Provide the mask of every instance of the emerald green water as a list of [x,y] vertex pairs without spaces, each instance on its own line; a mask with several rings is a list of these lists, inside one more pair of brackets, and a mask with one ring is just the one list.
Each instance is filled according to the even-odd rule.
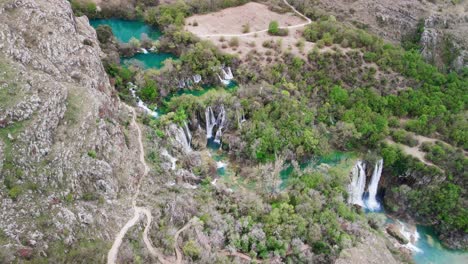
[[423,251],[420,253],[416,252],[413,256],[414,261],[419,264],[443,264],[447,263],[454,264],[461,264],[468,263],[468,252],[459,251],[451,250],[444,248],[438,239],[432,228],[418,225],[417,230],[420,235],[420,239],[417,241],[416,246]]
[[128,66],[130,65],[134,65],[139,66],[139,67],[144,69],[148,69],[152,68],[159,69],[164,66],[164,61],[169,58],[176,59],[178,58],[172,54],[168,53],[149,53],[145,54],[141,53],[139,53],[129,58],[121,58],[121,64]]
[[156,40],[163,34],[158,30],[140,21],[134,21],[118,19],[95,19],[90,21],[90,23],[95,29],[100,25],[108,25],[111,27],[114,34],[117,39],[121,42],[127,43],[133,37],[140,40],[142,34],[147,34],[150,39]]
[[[433,229],[433,228],[427,226],[417,225],[416,224],[416,228],[419,235],[419,239],[413,244],[419,251],[413,251],[413,259],[416,264],[463,264],[468,263],[468,252],[457,250],[451,250],[444,247],[441,243]],[[390,217],[385,214],[384,210],[380,210],[377,212],[371,212],[366,209],[366,213],[380,214],[385,216],[387,224],[394,223],[395,219]]]
[[[100,25],[109,25],[118,41],[126,43],[133,37],[137,39],[141,39],[142,34],[147,34],[150,39],[157,40],[163,35],[161,31],[146,24],[140,21],[133,21],[118,19],[96,19],[89,22],[95,29]],[[165,60],[169,58],[176,59],[177,57],[169,53],[150,53],[145,54],[141,53],[136,54],[132,57],[128,58],[121,58],[121,64],[126,65],[136,65],[144,69],[148,69],[153,68],[158,69],[162,67]]]

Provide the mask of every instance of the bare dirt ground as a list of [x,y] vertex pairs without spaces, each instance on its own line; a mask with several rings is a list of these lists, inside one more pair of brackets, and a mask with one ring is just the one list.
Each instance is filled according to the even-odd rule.
[[[250,31],[258,31],[267,29],[270,22],[274,20],[278,22],[280,26],[290,26],[306,22],[303,19],[292,12],[281,14],[269,10],[268,6],[259,3],[251,2],[244,5],[225,9],[217,12],[201,15],[195,15],[186,19],[186,29],[199,36],[218,34],[243,34],[243,25],[250,25]],[[193,26],[194,22],[198,22],[198,26]]]
[[[239,54],[242,59],[252,50],[260,54],[267,54],[273,51],[269,48],[264,47],[263,43],[269,41],[273,41],[273,43],[281,42],[281,49],[302,57],[306,55],[305,51],[311,50],[315,44],[306,41],[303,48],[298,48],[296,45],[301,38],[304,27],[309,22],[292,10],[289,12],[281,14],[269,10],[268,6],[258,3],[252,2],[241,6],[229,8],[213,13],[193,16],[186,19],[186,24],[185,29],[202,38],[210,40],[221,49],[230,54]],[[280,27],[290,27],[288,36],[281,37],[271,36],[265,31],[268,29],[269,23],[274,20],[278,22]],[[238,39],[239,45],[230,47],[228,43],[233,37]],[[249,33],[243,30],[245,25],[249,25]]]
[[[419,135],[414,135],[414,138],[418,140],[418,145],[411,147],[403,144],[397,143],[390,139],[385,140],[391,144],[398,145],[403,151],[405,153],[418,159],[427,165],[434,166],[438,167],[431,162],[425,159],[426,152],[422,151],[421,148],[422,144],[427,142],[434,143],[440,140],[433,138],[431,138]],[[446,144],[448,143],[443,142]]]

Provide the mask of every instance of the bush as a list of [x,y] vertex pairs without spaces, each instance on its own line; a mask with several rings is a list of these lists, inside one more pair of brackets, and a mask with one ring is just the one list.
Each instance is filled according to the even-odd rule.
[[200,249],[197,245],[195,241],[191,240],[190,239],[183,247],[183,249],[182,249],[185,255],[191,257],[193,261],[194,260],[198,259],[199,256],[201,252],[200,253]]
[[8,192],[9,197],[14,200],[16,200],[21,194],[23,190],[22,190],[21,186],[15,185],[17,186],[13,186]]
[[88,152],[88,156],[94,159],[98,156],[97,155],[95,151],[93,150],[89,151]]
[[284,36],[288,35],[288,29],[284,29],[280,28],[278,22],[276,21],[271,21],[269,25],[268,32],[270,35],[277,36]]
[[229,44],[230,47],[238,47],[239,45],[239,39],[236,37],[234,37],[230,39]]
[[244,33],[249,33],[250,31],[250,25],[248,22],[246,25],[245,23],[242,27],[242,33],[246,34]]
[[101,25],[96,28],[96,30],[97,36],[100,43],[104,44],[110,42],[114,36],[113,32],[111,27],[107,25]]
[[400,143],[413,147],[417,145],[418,145],[419,142],[409,133],[404,130],[400,129],[396,130],[392,130],[391,135],[394,141]]

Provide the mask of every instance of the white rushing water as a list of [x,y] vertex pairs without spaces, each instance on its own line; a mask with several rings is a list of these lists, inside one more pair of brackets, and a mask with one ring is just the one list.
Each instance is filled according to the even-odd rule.
[[191,146],[192,139],[192,135],[188,126],[186,122],[184,120],[184,124],[185,134],[187,138],[189,146],[190,144]]
[[197,74],[193,76],[193,80],[195,83],[199,83],[202,79],[201,75]]
[[223,168],[224,168],[228,165],[227,164],[221,161],[218,161],[216,162],[217,166],[218,169]]
[[226,122],[226,114],[224,106],[221,106],[220,111],[216,120],[216,124],[218,127],[215,137],[214,143],[220,144],[223,130]]
[[209,139],[212,137],[213,129],[216,124],[216,119],[213,112],[212,108],[209,106],[208,106],[205,111],[206,129],[206,138]]
[[349,196],[348,202],[352,204],[356,204],[362,207],[364,207],[363,196],[365,189],[366,182],[365,163],[362,161],[358,161],[354,167],[353,166],[352,175],[352,181],[350,185],[348,186]]
[[380,203],[378,202],[376,197],[379,183],[381,177],[383,166],[383,159],[381,159],[376,162],[371,180],[368,188],[369,196],[367,201],[366,202],[366,206],[369,210],[374,211],[379,210],[380,208]]
[[221,77],[218,73],[218,77],[220,81],[224,86],[228,86],[230,84],[230,80],[228,80],[221,78]]
[[222,68],[222,72],[225,80],[232,80],[234,78],[230,67],[225,67],[227,68]]
[[128,85],[132,95],[137,101],[137,106],[143,110],[144,110],[144,112],[153,117],[156,118],[158,117],[158,113],[156,111],[152,110],[146,106],[146,105],[136,94],[136,90],[137,86],[134,84],[130,82],[129,81]]
[[422,250],[416,246],[417,241],[420,239],[420,236],[416,228],[416,227],[411,228],[405,223],[401,221],[397,220],[398,225],[400,233],[410,242],[402,246],[411,250],[415,252],[422,253]]

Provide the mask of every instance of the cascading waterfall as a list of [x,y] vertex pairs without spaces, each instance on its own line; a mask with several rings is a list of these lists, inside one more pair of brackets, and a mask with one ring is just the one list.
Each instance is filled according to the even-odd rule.
[[187,153],[192,151],[190,144],[190,142],[186,134],[182,128],[174,124],[169,125],[169,129],[171,133],[174,137],[175,141],[179,143],[182,147],[185,152]]
[[148,54],[148,51],[144,48],[142,48],[140,49],[143,54]]
[[348,202],[352,204],[356,204],[361,206],[364,207],[363,196],[365,189],[366,182],[365,163],[362,161],[358,161],[354,167],[353,166],[352,175],[352,181],[350,185],[348,186],[349,192],[349,197]]
[[380,204],[377,200],[376,198],[377,194],[378,186],[381,176],[383,167],[383,159],[380,159],[380,160],[376,162],[371,181],[368,188],[369,194],[369,196],[366,202],[366,206],[369,210],[373,211],[381,209],[380,208]]
[[229,77],[224,79],[232,80],[234,77],[230,67],[227,67],[227,77]]
[[190,131],[186,122],[184,120],[184,125],[185,133],[189,143],[189,145],[191,145],[192,139],[192,135]]
[[216,119],[213,112],[212,108],[209,106],[208,106],[205,111],[206,127],[206,138],[209,139],[212,137],[213,129],[216,124]]
[[185,87],[186,85],[184,80],[182,79],[183,80],[178,80],[178,88],[180,88],[180,89]]
[[225,168],[227,165],[227,163],[221,161],[217,161],[216,164],[218,169]]
[[412,251],[420,253],[423,252],[422,250],[415,245],[418,240],[419,240],[420,236],[415,226],[413,230],[412,230],[404,223],[398,220],[397,221],[400,233],[410,242],[402,246],[409,249]]
[[155,118],[159,117],[158,116],[158,113],[148,108],[144,103],[136,94],[136,90],[137,86],[134,84],[130,82],[129,81],[128,85],[130,89],[132,96],[137,99],[137,106],[142,109],[144,110],[144,112],[150,115]]
[[226,113],[224,107],[225,106],[221,106],[221,109],[216,121],[218,128],[216,133],[214,142],[218,144],[220,144],[222,135],[222,130],[224,129],[226,118]]
[[[232,80],[234,78],[231,70],[230,67],[226,67],[228,68],[222,68],[222,72],[225,80]],[[227,69],[227,73],[226,71],[225,69]]]
[[202,79],[201,75],[197,74],[193,76],[193,80],[195,83],[199,83]]
[[221,77],[218,73],[217,75],[222,84],[226,86],[230,84],[230,81],[222,78]]

